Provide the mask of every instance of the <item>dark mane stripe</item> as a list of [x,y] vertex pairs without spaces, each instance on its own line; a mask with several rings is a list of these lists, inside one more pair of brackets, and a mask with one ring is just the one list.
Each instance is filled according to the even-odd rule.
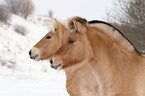
[[103,21],[97,20],[91,20],[93,21],[88,21],[89,24],[99,24],[97,23],[105,24],[111,27],[116,30],[129,42],[134,48],[136,52],[140,54],[140,53],[135,47],[133,44],[133,43],[130,42],[128,38],[126,38],[122,32],[118,29],[109,23]]
[[123,35],[121,31],[109,23],[103,21],[95,20],[91,20],[93,21],[88,21],[89,24],[93,24],[100,23],[105,24],[111,27],[120,32],[120,34],[122,34]]

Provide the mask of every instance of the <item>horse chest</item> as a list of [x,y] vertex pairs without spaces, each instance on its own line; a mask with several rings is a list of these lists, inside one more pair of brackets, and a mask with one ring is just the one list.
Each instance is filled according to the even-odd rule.
[[79,69],[72,72],[68,75],[67,73],[67,76],[66,85],[68,93],[71,95],[69,96],[99,96],[99,93],[98,84],[95,79],[93,73],[92,75],[92,71],[86,66],[84,66],[80,68]]

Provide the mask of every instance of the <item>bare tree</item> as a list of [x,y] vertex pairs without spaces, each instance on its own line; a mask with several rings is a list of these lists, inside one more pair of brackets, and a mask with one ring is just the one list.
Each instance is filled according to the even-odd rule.
[[2,4],[0,4],[0,21],[3,22],[7,22],[8,18],[9,20],[10,14],[10,13],[6,6]]
[[27,18],[28,15],[32,14],[34,10],[34,6],[32,0],[4,0],[7,7],[10,11],[12,13],[16,15],[23,16],[21,17]]
[[19,1],[21,0],[5,0],[5,3],[10,12],[14,14],[19,15],[20,5],[23,5],[20,3],[23,3]]
[[26,19],[27,17],[28,16],[34,12],[34,6],[32,2],[32,0],[24,0],[23,3],[24,4],[22,4],[20,9],[22,9],[20,11],[24,18]]
[[108,19],[109,23],[110,22],[114,21],[120,24],[120,27],[119,27],[122,32],[128,37],[131,42],[132,40],[132,42],[139,51],[141,50],[141,53],[143,53],[142,49],[143,50],[145,50],[145,26],[144,28],[145,24],[145,0],[116,0],[114,4],[115,6],[114,10],[111,14],[110,10],[107,14],[108,14],[107,20]]
[[53,14],[52,10],[49,10],[48,12],[48,16],[51,18],[53,18]]

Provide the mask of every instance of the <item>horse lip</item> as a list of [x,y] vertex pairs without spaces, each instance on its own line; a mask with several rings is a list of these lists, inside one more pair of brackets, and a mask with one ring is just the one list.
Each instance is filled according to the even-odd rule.
[[61,63],[55,66],[51,64],[51,68],[57,69],[57,68],[61,66]]
[[39,55],[34,55],[36,56],[30,56],[30,58],[35,60],[38,56]]

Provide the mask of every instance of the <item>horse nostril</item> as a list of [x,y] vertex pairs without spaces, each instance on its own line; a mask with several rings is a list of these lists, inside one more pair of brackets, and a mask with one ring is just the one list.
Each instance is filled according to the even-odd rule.
[[31,49],[29,52],[29,55],[31,55]]
[[50,58],[50,63],[53,64],[53,60],[51,59]]

